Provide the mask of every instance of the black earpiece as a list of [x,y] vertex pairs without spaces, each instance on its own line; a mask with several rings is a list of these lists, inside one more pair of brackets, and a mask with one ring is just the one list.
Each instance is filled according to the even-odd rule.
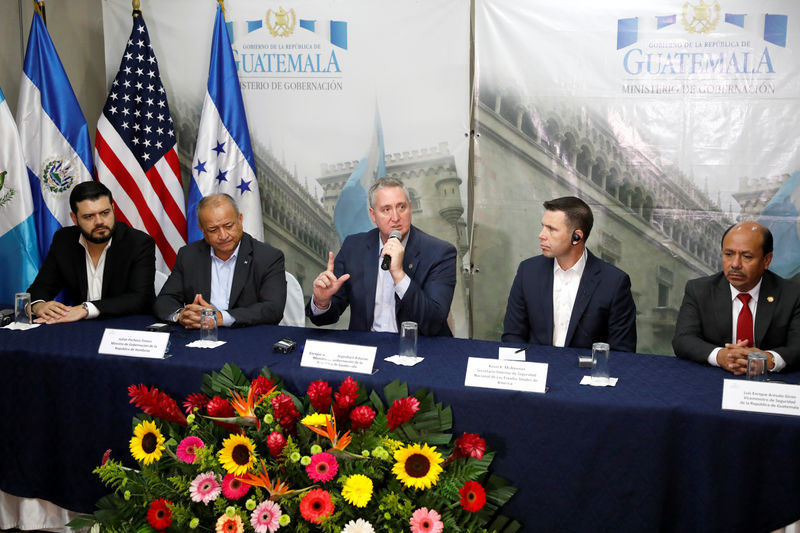
[[572,235],[572,242],[575,243],[579,242],[581,239],[581,235],[576,232],[578,231],[574,231]]

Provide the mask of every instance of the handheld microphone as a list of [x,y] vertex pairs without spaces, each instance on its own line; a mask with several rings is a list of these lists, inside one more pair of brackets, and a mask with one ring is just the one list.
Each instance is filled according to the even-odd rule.
[[[391,261],[391,256],[386,253],[383,257],[381,265],[381,269],[385,271],[390,269],[389,268]],[[398,230],[394,230],[390,232],[388,239],[394,238],[401,240],[402,238],[402,233]]]

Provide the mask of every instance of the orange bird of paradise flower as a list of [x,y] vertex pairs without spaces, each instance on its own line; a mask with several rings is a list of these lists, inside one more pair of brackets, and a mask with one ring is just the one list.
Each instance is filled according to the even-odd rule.
[[260,422],[255,415],[255,409],[263,400],[266,397],[275,390],[275,387],[265,394],[261,395],[257,400],[254,397],[254,389],[251,385],[246,399],[236,391],[228,391],[232,399],[230,402],[240,417],[250,420],[251,422],[255,422],[256,427],[260,429]]
[[349,430],[340,437],[337,434],[335,417],[331,415],[330,419],[326,419],[326,429],[324,430],[311,425],[306,425],[310,430],[330,440],[334,450],[344,451],[351,441],[350,431]]
[[261,487],[267,490],[270,495],[270,499],[274,501],[279,498],[293,493],[298,491],[292,491],[287,483],[283,482],[280,478],[276,478],[275,483],[270,479],[265,465],[263,459],[260,459],[261,466],[261,470],[255,474],[247,473],[246,478],[242,478],[242,481],[251,485]]

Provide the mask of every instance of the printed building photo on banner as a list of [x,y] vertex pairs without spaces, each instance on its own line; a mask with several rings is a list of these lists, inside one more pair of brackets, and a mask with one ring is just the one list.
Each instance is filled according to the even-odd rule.
[[[177,0],[169,3],[141,0],[167,94],[177,137],[182,178],[189,190],[187,204],[188,235],[192,241],[194,229],[192,200],[228,182],[237,200],[255,190],[259,194],[264,241],[284,251],[287,271],[297,278],[308,300],[313,278],[326,267],[329,251],[337,252],[346,234],[372,228],[367,212],[366,191],[371,181],[383,175],[402,179],[409,191],[414,226],[457,246],[459,266],[469,247],[466,218],[469,129],[469,5],[455,0],[410,5],[387,1],[322,2],[306,0],[288,4],[265,0],[226,0],[224,22],[243,103],[243,119],[224,129],[249,131],[256,184],[248,190],[236,189],[241,180],[224,164],[217,166],[209,135],[202,136],[205,149],[195,149],[207,92],[212,91],[211,54],[217,1]],[[102,5],[105,35],[127,35],[130,31],[130,0],[109,0]],[[469,319],[464,279],[460,270],[451,313],[455,336],[467,337]],[[105,39],[107,72],[118,68],[125,41]]]
[[737,1],[662,1],[645,4],[633,1],[552,3],[503,0],[476,1],[476,119],[475,198],[472,261],[480,270],[473,283],[473,299],[480,302],[484,319],[475,322],[475,338],[500,338],[508,291],[520,260],[540,254],[538,238],[544,200],[571,195],[581,197],[592,208],[596,222],[586,245],[593,254],[629,273],[637,313],[638,353],[672,354],[671,340],[686,281],[721,270],[720,239],[725,229],[739,220],[754,219],[771,228],[776,240],[772,270],[787,278],[800,274],[800,247],[798,217],[800,206],[800,141],[793,118],[800,110],[800,59],[790,44],[799,39],[800,4],[790,1],[753,2]]

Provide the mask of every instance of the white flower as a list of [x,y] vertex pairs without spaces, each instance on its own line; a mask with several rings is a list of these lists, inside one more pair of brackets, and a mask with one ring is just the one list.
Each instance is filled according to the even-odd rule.
[[355,521],[352,520],[346,524],[341,533],[375,533],[374,529],[370,523],[360,518]]

